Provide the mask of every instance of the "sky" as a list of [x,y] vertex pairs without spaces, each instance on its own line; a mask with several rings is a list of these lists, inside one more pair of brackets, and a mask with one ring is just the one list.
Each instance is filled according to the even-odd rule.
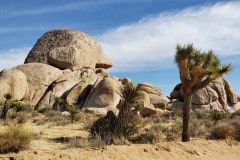
[[99,42],[102,47],[105,54],[112,59],[114,65],[109,71],[111,75],[121,78],[127,77],[132,79],[135,83],[144,82],[150,83],[160,88],[165,95],[169,95],[175,85],[180,83],[178,69],[174,61],[175,48],[177,44],[186,44],[193,43],[194,47],[206,51],[212,49],[220,59],[222,63],[231,63],[233,70],[230,74],[225,76],[239,96],[240,94],[240,7],[240,0],[151,0],[50,0],[10,0],[0,0],[0,70],[22,64],[29,51],[40,37],[49,30],[67,28],[81,31],[86,33]]

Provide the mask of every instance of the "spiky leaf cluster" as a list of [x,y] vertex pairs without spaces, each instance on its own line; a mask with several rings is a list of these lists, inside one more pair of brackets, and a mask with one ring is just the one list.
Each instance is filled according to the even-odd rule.
[[175,61],[178,65],[180,73],[180,78],[183,83],[188,83],[190,87],[194,88],[194,90],[201,88],[205,86],[210,82],[218,77],[222,76],[222,75],[230,72],[232,68],[230,64],[227,64],[221,65],[218,57],[214,54],[212,50],[210,50],[207,52],[201,52],[201,50],[195,49],[192,44],[187,44],[189,45],[182,45],[184,46],[179,45],[178,44],[176,48]]
[[122,99],[126,102],[127,102],[131,104],[135,103],[136,99],[139,97],[138,88],[135,84],[134,86],[134,83],[129,83],[120,88],[118,93]]

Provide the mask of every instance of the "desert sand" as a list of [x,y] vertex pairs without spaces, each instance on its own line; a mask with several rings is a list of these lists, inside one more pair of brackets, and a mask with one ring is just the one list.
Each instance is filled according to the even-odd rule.
[[[27,122],[24,127],[39,135],[37,139],[33,140],[31,144],[29,149],[15,153],[1,154],[0,159],[3,160],[13,159],[20,160],[55,160],[59,159],[74,160],[156,160],[225,160],[236,160],[240,159],[240,147],[239,142],[234,141],[230,140],[219,140],[191,139],[191,142],[186,143],[178,141],[170,142],[161,142],[154,144],[141,144],[117,145],[112,145],[104,147],[96,148],[79,148],[69,147],[69,143],[64,143],[64,141],[57,141],[56,138],[70,137],[79,136],[83,137],[87,137],[88,133],[84,128],[84,123],[69,124],[65,126],[55,126],[49,123],[42,125],[36,125],[36,123],[31,122]],[[4,130],[6,126],[1,126],[0,129]]]

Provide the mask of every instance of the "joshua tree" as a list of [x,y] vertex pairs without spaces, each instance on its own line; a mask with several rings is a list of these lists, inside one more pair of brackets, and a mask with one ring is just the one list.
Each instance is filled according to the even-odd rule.
[[206,86],[212,81],[221,76],[224,74],[231,72],[231,68],[230,64],[224,65],[220,65],[220,62],[218,58],[211,50],[206,53],[205,52],[203,53],[199,50],[195,49],[192,44],[188,44],[190,45],[185,45],[183,46],[177,45],[176,50],[175,58],[175,62],[177,63],[179,70],[181,83],[182,83],[181,87],[182,87],[184,101],[183,112],[183,120],[182,141],[185,142],[190,141],[189,125],[190,113],[192,98],[193,93],[197,90],[202,88]]
[[12,96],[10,93],[6,93],[4,96],[4,97],[6,100],[3,107],[2,112],[1,118],[3,119],[7,119],[6,118],[7,113],[11,106],[11,102]]
[[134,134],[136,127],[135,129],[134,122],[133,123],[135,114],[136,116],[136,112],[137,106],[138,106],[136,101],[139,96],[138,92],[139,88],[132,83],[129,83],[120,88],[120,89],[118,94],[120,95],[122,99],[118,106],[119,108],[119,112],[117,120],[117,128],[119,136],[123,136],[127,138],[128,138],[129,135]]

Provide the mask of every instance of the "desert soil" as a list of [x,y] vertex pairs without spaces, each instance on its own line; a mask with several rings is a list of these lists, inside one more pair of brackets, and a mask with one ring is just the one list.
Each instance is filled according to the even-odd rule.
[[[67,137],[74,137],[78,136],[85,137],[89,134],[84,128],[84,124],[80,123],[72,124],[64,126],[56,126],[49,124],[40,125],[36,125],[36,123],[29,122],[25,124],[25,128],[26,128],[39,135],[39,138],[33,141],[29,149],[18,153],[0,154],[0,160],[7,160],[11,159],[22,160],[56,160],[60,159],[73,160],[240,160],[240,143],[235,141],[227,140],[215,141],[217,140],[192,139],[191,142],[186,143],[180,142],[162,142],[155,144],[139,144],[121,145],[115,146],[113,145],[102,148],[73,148],[69,147],[69,143],[64,143],[56,140],[56,138]],[[0,126],[0,130],[4,130],[6,126]]]

